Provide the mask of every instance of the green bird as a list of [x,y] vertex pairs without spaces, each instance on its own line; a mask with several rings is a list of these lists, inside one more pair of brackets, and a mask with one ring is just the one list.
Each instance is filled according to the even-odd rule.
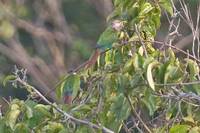
[[101,35],[98,41],[97,42],[97,46],[96,44],[95,50],[91,57],[90,58],[86,63],[86,68],[88,68],[92,66],[92,65],[96,63],[97,60],[101,53],[102,52],[103,52],[108,49],[112,48],[113,43],[118,42],[119,34],[120,32],[123,28],[123,22],[118,20],[116,20],[112,22],[111,26],[107,27],[105,30]]
[[[122,30],[123,26],[123,23],[120,21],[117,20],[112,22],[111,26],[107,27],[103,33],[101,35],[98,41],[97,42],[97,46],[96,44],[95,50],[91,57],[90,56],[89,60],[84,63],[85,68],[88,68],[95,64],[97,60],[101,53],[102,52],[108,49],[112,48],[113,43],[118,42],[119,40],[119,34]],[[65,104],[71,104],[73,99],[72,92],[73,94],[73,88],[77,88],[78,87],[69,86],[70,83],[71,84],[78,80],[74,80],[75,77],[77,77],[73,75],[69,77],[68,78],[67,82],[68,86],[64,88],[64,90],[63,99]],[[75,84],[79,84],[81,83],[77,83]]]

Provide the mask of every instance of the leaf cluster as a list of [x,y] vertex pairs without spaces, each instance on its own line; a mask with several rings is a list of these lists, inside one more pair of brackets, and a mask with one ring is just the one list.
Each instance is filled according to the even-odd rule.
[[[119,40],[117,43],[113,43],[112,49],[107,51],[99,59],[97,64],[92,68],[68,75],[62,79],[57,88],[57,93],[60,98],[63,96],[64,91],[68,90],[72,91],[73,97],[73,105],[63,105],[64,110],[81,119],[88,119],[94,123],[99,123],[115,132],[119,132],[126,128],[132,132],[137,132],[141,130],[145,132],[168,132],[172,133],[181,132],[192,132],[196,133],[200,131],[199,124],[199,104],[198,95],[200,94],[199,87],[197,83],[199,74],[199,66],[194,60],[187,58],[178,58],[171,47],[162,51],[153,47],[154,39],[156,32],[160,25],[161,10],[165,9],[169,14],[173,14],[172,6],[169,0],[159,0],[154,2],[145,0],[114,0],[115,9],[108,18],[108,21],[119,20],[124,22],[124,29],[120,31]],[[73,123],[67,122],[67,127],[63,122],[60,115],[49,105],[35,104],[31,107],[22,101],[12,101],[10,108],[4,118],[6,121],[3,126],[7,126],[14,131],[20,129],[27,130],[34,129],[43,132],[67,132],[71,131],[76,132],[94,132],[97,130]],[[41,124],[36,126],[36,122]]]

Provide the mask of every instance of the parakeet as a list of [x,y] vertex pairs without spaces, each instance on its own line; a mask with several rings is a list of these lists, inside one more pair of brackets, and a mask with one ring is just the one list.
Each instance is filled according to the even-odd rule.
[[101,35],[98,41],[97,40],[97,45],[96,45],[94,53],[92,55],[88,61],[87,60],[86,68],[88,68],[94,64],[95,64],[98,58],[101,53],[102,52],[108,49],[112,48],[112,44],[118,41],[118,36],[120,31],[122,30],[123,26],[123,22],[119,21],[120,20],[116,20],[112,22],[111,26],[107,27],[106,29]]
[[73,101],[72,95],[72,91],[68,91],[67,89],[64,93],[63,99],[65,104],[72,104],[72,99]]
[[[101,53],[102,52],[108,49],[112,48],[113,43],[118,42],[118,37],[119,33],[122,29],[123,27],[123,23],[121,21],[118,20],[114,21],[113,22],[109,27],[108,26],[105,30],[101,35],[98,41],[97,40],[97,44],[94,52],[87,62],[85,62],[85,68],[88,68],[95,64],[97,60]],[[73,91],[71,89],[74,87],[64,88],[64,97],[63,95],[64,103],[67,104],[71,104],[73,99],[72,100],[72,95]]]
[[80,88],[81,81],[79,75],[75,74],[70,74],[72,75],[68,75],[64,82],[63,82],[61,86],[63,86],[62,89],[63,100],[65,104],[72,104],[73,98],[75,98],[76,94],[77,96],[78,91]]

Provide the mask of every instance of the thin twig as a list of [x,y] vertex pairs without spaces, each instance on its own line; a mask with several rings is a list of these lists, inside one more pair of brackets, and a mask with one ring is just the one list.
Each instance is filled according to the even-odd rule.
[[10,103],[6,98],[2,97],[3,101],[5,101],[9,106],[10,104]]
[[126,133],[131,133],[128,128],[124,122],[122,122],[123,126],[124,129]]
[[142,45],[144,51],[145,57],[148,57],[148,54],[144,43],[142,38],[141,38],[139,30],[136,24],[135,23],[135,27],[136,33],[139,39],[139,41]]
[[193,81],[189,82],[177,83],[171,83],[159,84],[155,84],[155,86],[174,86],[181,85],[185,86],[189,85],[200,84],[200,81]]
[[139,115],[134,108],[130,98],[130,96],[125,94],[127,101],[128,101],[131,108],[131,110],[132,114],[136,116],[137,118],[148,132],[148,133],[152,133],[152,132],[142,119]]
[[187,93],[182,92],[178,92],[178,94],[177,95],[173,94],[171,94],[171,93],[166,95],[160,94],[155,94],[155,96],[156,96],[169,99],[178,99],[176,100],[184,99],[197,100],[200,104],[200,96],[196,95],[196,94],[191,92]]
[[43,99],[43,101],[47,103],[47,104],[52,106],[55,109],[61,114],[67,118],[69,121],[69,119],[78,124],[88,125],[86,126],[91,127],[95,129],[102,129],[103,132],[108,133],[114,133],[114,132],[107,128],[103,126],[100,126],[88,121],[79,119],[74,117],[61,109],[54,104],[52,103],[45,97],[34,87],[30,85],[26,82],[25,82],[19,78],[17,78],[16,81],[22,85],[27,88],[31,88],[34,92],[36,92],[39,97]]

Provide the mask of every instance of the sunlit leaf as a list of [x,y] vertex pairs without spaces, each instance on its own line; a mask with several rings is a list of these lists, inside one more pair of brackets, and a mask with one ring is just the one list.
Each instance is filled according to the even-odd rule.
[[176,59],[175,55],[172,49],[167,49],[166,54],[169,56],[167,57],[171,64],[172,63],[176,60]]
[[64,86],[66,81],[66,77],[62,77],[64,78],[61,78],[59,82],[61,82],[57,84],[59,85],[56,86],[56,94],[58,98],[61,98],[63,94]]
[[112,63],[112,51],[108,51],[107,53],[106,51],[105,58],[105,62],[106,64],[104,65],[108,65]]
[[171,82],[178,82],[183,78],[182,75],[183,75],[182,71],[181,71],[179,66],[175,66],[169,65],[166,70],[165,73],[164,79],[164,83],[167,83],[168,81]]
[[24,123],[17,123],[15,127],[14,133],[29,133],[30,131],[30,130],[26,124]]
[[150,63],[147,68],[147,79],[149,86],[153,89],[151,90],[155,90],[155,87],[152,73],[153,68],[159,65],[159,62],[155,61],[151,63]]
[[149,3],[145,3],[145,5],[144,3],[140,9],[141,10],[139,14],[139,16],[144,16],[149,15],[147,14],[155,8]]
[[48,124],[44,127],[43,128],[43,132],[52,133],[58,133],[64,129],[64,127],[61,123],[53,122],[48,122]]
[[188,115],[189,116],[183,117],[183,120],[187,122],[195,123],[194,118],[192,116]]
[[0,24],[0,37],[4,38],[2,39],[7,39],[11,38],[14,34],[15,33],[15,29],[13,25],[8,21],[7,20],[3,20]]
[[171,128],[170,129],[170,133],[188,133],[190,126],[188,125],[175,125]]
[[10,129],[14,129],[14,127],[17,121],[17,119],[19,116],[21,111],[20,110],[20,106],[17,104],[13,104],[10,106],[10,110],[9,111],[7,115],[6,113],[6,125],[8,126],[12,128]]
[[123,73],[129,72],[133,70],[134,69],[133,64],[133,59],[128,60],[125,64],[123,69]]
[[50,106],[41,104],[37,104],[34,108],[35,109],[40,113],[48,117],[52,117],[51,113],[49,112],[50,110]]
[[189,132],[190,133],[199,133],[200,131],[200,127],[194,126],[196,127],[192,127]]
[[169,15],[173,15],[173,10],[172,5],[170,0],[159,0],[160,5],[168,12],[171,14]]
[[190,59],[185,59],[186,63],[188,64],[189,72],[191,78],[199,74],[199,68],[198,64],[194,61]]
[[14,75],[9,75],[5,77],[3,81],[3,84],[5,87],[8,82],[9,81],[15,80],[16,78],[16,76]]
[[134,54],[133,59],[133,65],[135,70],[141,70],[144,62],[144,57],[139,54]]
[[160,22],[161,10],[157,7],[158,8],[154,8],[154,12],[151,17],[153,22],[154,22],[154,23],[156,27],[156,29],[160,27]]
[[31,119],[29,118],[33,117],[33,113],[32,109],[28,106],[26,106],[26,113],[25,111],[27,118]]

